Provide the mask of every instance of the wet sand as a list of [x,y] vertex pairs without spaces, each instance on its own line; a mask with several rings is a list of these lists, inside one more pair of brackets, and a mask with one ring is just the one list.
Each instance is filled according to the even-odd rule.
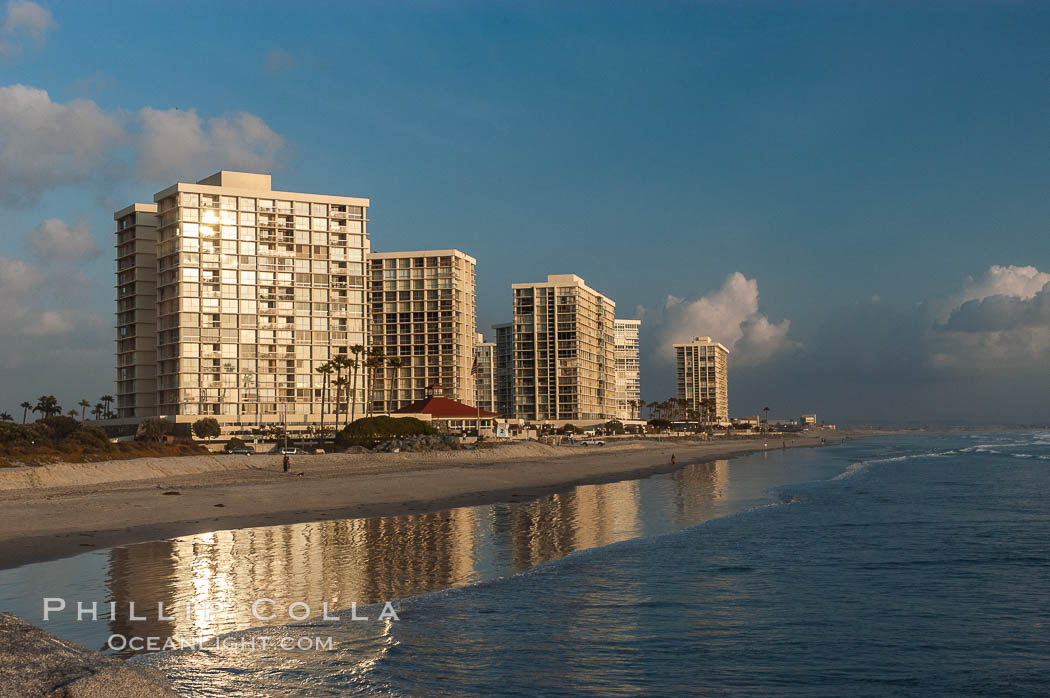
[[[781,447],[784,438],[763,440],[702,441],[634,440],[598,447],[553,447],[531,442],[470,451],[386,454],[339,454],[293,457],[292,474],[283,474],[280,455],[190,457],[120,461],[98,464],[63,464],[38,472],[0,470],[0,569],[70,556],[89,550],[217,530],[312,521],[420,513],[466,506],[531,499],[581,485],[629,479],[674,470],[684,465]],[[786,440],[787,447],[805,447],[882,433],[816,430]]]

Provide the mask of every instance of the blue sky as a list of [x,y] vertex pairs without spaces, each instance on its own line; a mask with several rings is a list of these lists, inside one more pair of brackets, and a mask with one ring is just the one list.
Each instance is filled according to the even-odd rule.
[[[649,401],[673,394],[666,346],[691,334],[713,334],[732,344],[730,407],[738,415],[769,405],[784,417],[811,410],[831,418],[1050,421],[1050,316],[1042,286],[1050,277],[1047,54],[1050,5],[1024,2],[354,3],[27,3],[0,5],[0,236],[0,292],[9,298],[0,320],[0,411],[43,393],[55,393],[65,407],[112,390],[112,210],[174,182],[253,164],[272,171],[278,188],[371,197],[372,248],[382,250],[457,246],[478,259],[480,329],[510,318],[509,284],[572,271],[617,301],[619,315],[643,318],[643,392]],[[991,329],[953,319],[1000,295],[1029,307],[1010,326]]]

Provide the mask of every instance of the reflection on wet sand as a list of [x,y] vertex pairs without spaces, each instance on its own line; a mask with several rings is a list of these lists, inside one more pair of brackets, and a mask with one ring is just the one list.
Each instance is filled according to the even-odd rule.
[[[112,549],[107,577],[109,601],[116,602],[117,615],[110,623],[110,632],[126,636],[172,638],[176,641],[204,640],[242,628],[293,623],[305,610],[301,604],[308,606],[311,617],[321,615],[323,603],[333,614],[351,607],[384,602],[515,573],[579,550],[692,525],[720,515],[719,506],[728,496],[728,460],[689,466],[664,477],[585,486],[530,502],[465,508],[428,514],[320,522],[214,532]],[[263,598],[273,600],[258,607],[258,614],[275,616],[263,621],[253,615],[253,603]],[[147,620],[131,620],[129,602],[134,602],[136,613]],[[163,603],[164,617],[158,613],[157,603]]]

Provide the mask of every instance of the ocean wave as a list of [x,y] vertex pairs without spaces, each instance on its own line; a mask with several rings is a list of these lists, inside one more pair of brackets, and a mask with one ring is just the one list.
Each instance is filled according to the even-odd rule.
[[918,457],[926,456],[931,454],[921,453],[923,454],[913,454],[882,458],[871,459],[857,462],[852,464],[843,472],[833,478],[833,481],[841,480],[853,477],[869,469],[873,466],[884,463],[901,462]]

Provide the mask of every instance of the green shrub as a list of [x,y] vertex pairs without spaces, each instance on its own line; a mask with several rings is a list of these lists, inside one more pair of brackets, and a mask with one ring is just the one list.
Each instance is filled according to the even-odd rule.
[[84,426],[72,433],[67,438],[63,440],[63,445],[68,444],[73,444],[88,449],[95,449],[105,451],[111,450],[112,446],[104,431],[96,427],[90,426]]
[[195,421],[192,426],[193,434],[202,439],[216,438],[220,436],[221,430],[219,423],[215,418],[210,417],[206,417]]
[[29,445],[35,442],[45,441],[50,439],[50,435],[45,428],[35,425],[27,425],[15,424],[7,422],[0,422],[0,445],[18,445],[22,446]]
[[559,428],[557,431],[558,434],[567,435],[580,434],[583,430],[575,426],[574,424],[568,423]]
[[68,416],[60,415],[56,416],[46,417],[38,420],[37,425],[42,425],[53,439],[60,440],[65,438],[74,432],[81,428],[81,423],[76,419]]
[[150,417],[145,419],[140,423],[136,433],[136,440],[144,440],[159,441],[165,435],[171,432],[172,424],[168,421],[162,418],[156,417]]
[[237,437],[231,437],[224,447],[224,450],[228,452],[234,449],[243,447],[247,445],[245,441]]
[[396,418],[385,416],[357,419],[335,435],[335,446],[339,449],[343,449],[353,446],[363,446],[371,449],[379,442],[395,438],[423,435],[431,435],[439,433],[433,426],[418,419],[409,417],[401,418]]
[[603,427],[607,433],[621,435],[625,433],[625,428],[622,422],[618,420],[613,420],[604,424]]

